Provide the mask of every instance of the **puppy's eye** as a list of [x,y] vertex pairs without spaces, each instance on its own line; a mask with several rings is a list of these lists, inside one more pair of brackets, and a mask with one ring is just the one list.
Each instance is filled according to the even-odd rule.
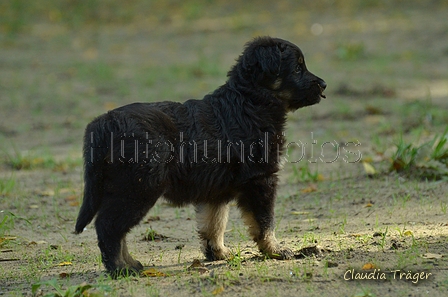
[[297,65],[294,71],[297,73],[300,73],[301,71],[301,66],[299,65]]

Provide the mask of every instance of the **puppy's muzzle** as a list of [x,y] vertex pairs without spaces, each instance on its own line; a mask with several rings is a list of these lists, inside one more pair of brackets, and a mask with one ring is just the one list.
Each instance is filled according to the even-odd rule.
[[319,82],[318,84],[320,91],[320,97],[322,98],[326,98],[326,97],[323,93],[324,89],[325,90],[327,86],[327,84],[323,81]]

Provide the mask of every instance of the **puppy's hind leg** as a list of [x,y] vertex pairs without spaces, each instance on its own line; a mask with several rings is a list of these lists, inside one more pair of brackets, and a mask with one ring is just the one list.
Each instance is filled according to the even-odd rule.
[[98,245],[101,251],[102,259],[104,265],[112,277],[116,278],[120,275],[124,276],[137,274],[143,269],[143,265],[138,261],[132,258],[128,251],[126,243],[126,235],[134,226],[138,224],[147,212],[154,204],[157,198],[153,199],[146,197],[137,197],[140,199],[131,200],[127,201],[125,197],[130,193],[120,193],[122,196],[116,195],[103,198],[103,204],[100,209],[95,223],[98,239]]
[[133,257],[129,254],[126,241],[126,237],[124,237],[121,242],[121,254],[122,258],[127,265],[128,266],[138,270],[139,271],[143,269],[143,265],[138,261],[132,258]]
[[227,204],[214,205],[202,203],[196,205],[196,215],[198,226],[198,231],[202,244],[201,249],[208,260],[212,261],[225,259],[229,257],[230,251],[224,244],[224,234],[228,218],[229,209],[229,205]]

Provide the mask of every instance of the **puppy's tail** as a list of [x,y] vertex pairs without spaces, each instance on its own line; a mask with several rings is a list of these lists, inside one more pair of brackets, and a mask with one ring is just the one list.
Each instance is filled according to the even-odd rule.
[[83,202],[78,215],[75,228],[75,234],[81,233],[87,225],[91,222],[98,211],[103,197],[103,167],[108,151],[107,145],[111,142],[108,138],[108,129],[104,129],[104,119],[99,117],[88,125],[85,132],[83,149],[84,169],[84,193]]

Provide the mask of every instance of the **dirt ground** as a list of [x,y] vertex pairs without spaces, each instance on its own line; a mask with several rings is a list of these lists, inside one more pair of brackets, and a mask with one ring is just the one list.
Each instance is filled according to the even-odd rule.
[[[127,10],[103,10],[89,19],[80,12],[68,10],[75,20],[78,12],[81,22],[64,22],[65,10],[50,7],[45,17],[25,21],[16,32],[7,22],[0,23],[0,296],[81,296],[82,290],[88,296],[446,296],[448,291],[448,186],[446,180],[428,181],[389,171],[392,155],[400,139],[413,144],[421,143],[444,131],[448,124],[448,6],[442,1],[433,1],[424,5],[365,1],[317,1],[312,4],[299,1],[269,1],[237,3],[199,1],[169,2],[152,7],[134,1]],[[308,68],[327,82],[326,100],[290,115],[286,135],[290,143],[279,190],[276,211],[276,238],[296,252],[296,258],[288,261],[264,259],[248,236],[236,206],[232,207],[225,240],[235,255],[228,261],[206,262],[200,252],[193,207],[175,208],[160,199],[141,224],[128,235],[130,253],[145,265],[146,276],[111,280],[104,272],[92,224],[80,235],[72,234],[82,195],[81,139],[85,125],[96,116],[114,107],[137,101],[183,100],[202,97],[224,83],[226,72],[240,53],[245,43],[258,34],[281,37],[299,45],[304,52]],[[377,174],[368,175],[371,165]]]

